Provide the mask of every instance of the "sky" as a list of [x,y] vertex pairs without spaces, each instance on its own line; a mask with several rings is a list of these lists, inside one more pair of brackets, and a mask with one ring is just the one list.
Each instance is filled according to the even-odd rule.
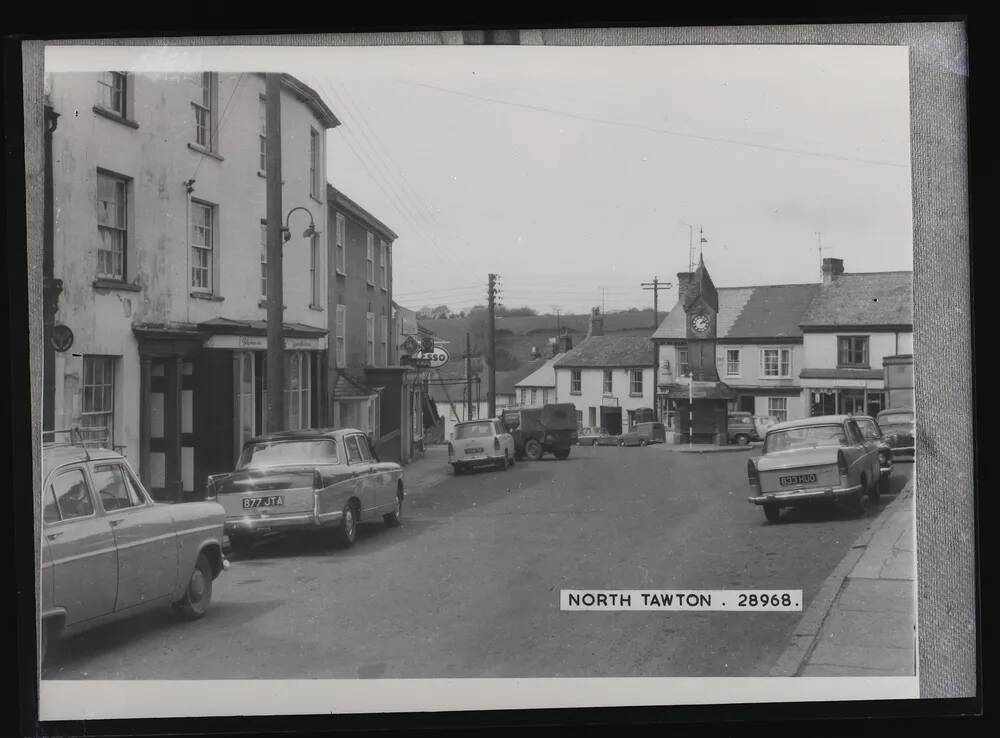
[[[912,270],[912,237],[908,65],[906,47],[780,46],[569,47],[409,46],[403,47],[256,48],[250,55],[236,46],[144,51],[147,66],[288,71],[317,90],[342,123],[328,133],[328,180],[394,230],[394,299],[405,307],[446,304],[456,310],[485,302],[488,272],[499,273],[503,304],[565,313],[652,306],[652,292],[640,288],[655,277],[671,283],[687,268],[692,234],[697,249],[701,230],[705,263],[718,287],[818,281],[820,256],[843,258],[847,272]],[[660,291],[661,311],[676,301],[676,288]]]

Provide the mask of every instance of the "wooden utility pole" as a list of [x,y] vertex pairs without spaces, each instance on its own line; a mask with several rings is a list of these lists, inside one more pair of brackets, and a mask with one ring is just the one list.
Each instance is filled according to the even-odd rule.
[[472,419],[472,410],[473,406],[472,387],[471,358],[471,342],[470,335],[467,331],[466,336],[466,403],[467,407],[466,416],[467,421]]
[[654,295],[654,322],[653,329],[655,330],[659,327],[658,312],[658,293],[660,289],[665,290],[671,288],[672,284],[668,282],[660,282],[655,275],[651,283],[641,283],[642,290],[653,291]]
[[283,316],[282,221],[280,99],[280,74],[266,73],[266,194],[267,308],[267,415],[266,424],[268,432],[281,431],[285,423],[284,404],[284,347],[282,330]]
[[490,273],[488,281],[488,358],[489,364],[488,373],[489,379],[488,396],[489,418],[496,418],[495,376],[495,315],[496,283],[497,275]]

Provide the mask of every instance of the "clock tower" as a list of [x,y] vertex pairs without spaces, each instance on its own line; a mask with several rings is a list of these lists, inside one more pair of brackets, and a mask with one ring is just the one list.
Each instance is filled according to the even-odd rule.
[[716,362],[716,349],[718,302],[718,293],[701,259],[695,273],[688,275],[687,289],[682,294],[686,319],[686,334],[688,345],[688,363],[694,380],[704,382],[718,382],[719,378]]
[[716,349],[718,333],[719,295],[701,258],[695,272],[678,274],[679,300],[685,314],[685,335],[690,376],[678,377],[666,394],[676,415],[679,442],[707,442],[723,445],[727,444],[727,401],[735,397],[735,393],[720,380],[717,366]]

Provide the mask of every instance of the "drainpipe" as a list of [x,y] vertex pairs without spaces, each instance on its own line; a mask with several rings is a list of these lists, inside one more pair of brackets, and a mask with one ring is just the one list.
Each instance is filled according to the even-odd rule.
[[43,268],[43,430],[54,430],[55,418],[55,352],[50,340],[58,307],[59,297],[62,291],[62,280],[54,278],[54,195],[53,172],[53,134],[56,128],[59,115],[50,105],[44,105],[44,157]]
[[191,178],[183,183],[185,188],[186,195],[185,200],[185,223],[184,246],[186,255],[185,286],[184,291],[187,317],[187,321],[190,322],[190,294],[191,266],[190,262],[191,252],[190,241],[191,205],[192,195],[194,188],[195,179]]

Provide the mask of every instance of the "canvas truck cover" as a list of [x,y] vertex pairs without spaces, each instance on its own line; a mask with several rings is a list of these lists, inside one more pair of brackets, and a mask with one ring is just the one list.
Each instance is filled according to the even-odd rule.
[[528,408],[517,411],[520,416],[520,423],[519,430],[525,431],[540,430],[548,430],[552,431],[563,430],[576,430],[577,426],[576,419],[576,407],[571,403],[564,403],[560,404],[549,404],[539,408]]

